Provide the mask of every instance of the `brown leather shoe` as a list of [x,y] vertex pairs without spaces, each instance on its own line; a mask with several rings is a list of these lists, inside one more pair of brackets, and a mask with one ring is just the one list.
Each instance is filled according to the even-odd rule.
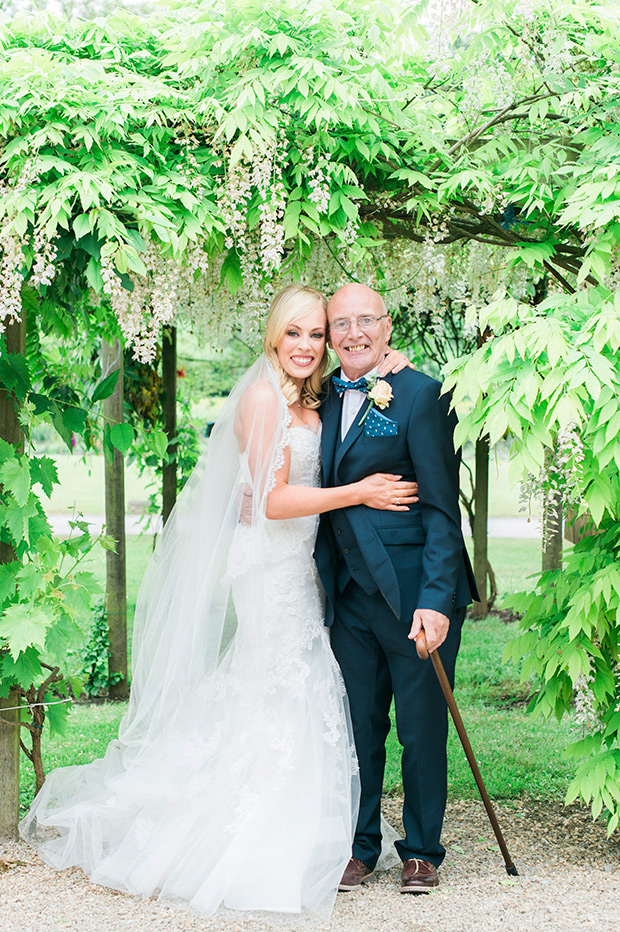
[[360,889],[362,884],[373,876],[374,871],[368,868],[363,862],[356,858],[351,857],[345,870],[338,888],[339,891],[350,891]]
[[412,858],[405,861],[402,868],[400,893],[423,893],[428,892],[439,885],[439,879],[436,867],[429,861],[417,858]]

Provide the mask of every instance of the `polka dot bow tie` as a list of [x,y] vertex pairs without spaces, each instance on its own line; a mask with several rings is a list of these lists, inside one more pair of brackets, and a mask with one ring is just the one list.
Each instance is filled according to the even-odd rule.
[[337,392],[341,396],[346,390],[357,390],[363,392],[367,392],[368,386],[367,378],[363,377],[354,382],[343,380],[336,376],[332,376],[332,381]]

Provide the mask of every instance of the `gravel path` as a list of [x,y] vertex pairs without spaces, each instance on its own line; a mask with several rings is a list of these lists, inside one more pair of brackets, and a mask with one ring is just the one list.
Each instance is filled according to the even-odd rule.
[[[329,928],[331,932],[521,932],[581,932],[585,930],[620,931],[620,840],[607,841],[605,827],[591,822],[588,811],[556,804],[532,803],[497,805],[498,817],[520,876],[509,878],[481,803],[466,800],[448,805],[443,840],[449,853],[440,871],[441,887],[427,896],[400,895],[397,890],[398,867],[382,875],[362,891],[339,895]],[[227,916],[210,919],[151,900],[144,901],[94,885],[77,868],[58,873],[45,866],[24,843],[0,844],[0,929],[12,932],[257,932],[288,929],[291,923],[278,924]],[[385,799],[385,815],[398,827],[399,799]],[[315,924],[313,930],[326,928]]]

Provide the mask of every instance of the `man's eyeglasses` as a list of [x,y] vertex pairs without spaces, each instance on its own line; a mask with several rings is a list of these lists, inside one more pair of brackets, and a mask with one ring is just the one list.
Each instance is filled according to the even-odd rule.
[[329,324],[329,330],[334,333],[345,333],[350,329],[354,321],[360,330],[368,331],[376,328],[379,321],[388,316],[385,314],[380,316],[372,315],[366,315],[351,319],[347,318],[340,318],[336,319]]

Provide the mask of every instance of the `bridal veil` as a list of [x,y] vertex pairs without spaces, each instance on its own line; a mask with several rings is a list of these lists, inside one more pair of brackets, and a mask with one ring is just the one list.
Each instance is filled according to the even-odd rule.
[[[357,803],[356,766],[343,686],[322,625],[322,606],[312,558],[315,518],[278,522],[266,519],[266,500],[293,434],[302,462],[318,463],[318,441],[306,431],[290,429],[288,407],[272,365],[262,356],[238,383],[224,405],[200,462],[183,490],[159,540],[139,590],[133,633],[131,698],[116,738],[100,760],[52,771],[20,826],[21,834],[51,866],[81,866],[94,882],[134,893],[179,899],[210,915],[223,906],[291,913],[330,911],[340,875],[348,859]],[[252,622],[243,631],[242,614]]]

